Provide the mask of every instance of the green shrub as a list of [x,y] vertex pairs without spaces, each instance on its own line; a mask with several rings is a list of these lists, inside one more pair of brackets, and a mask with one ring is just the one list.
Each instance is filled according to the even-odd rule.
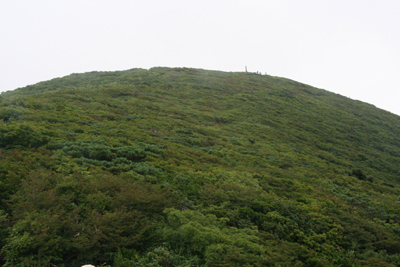
[[46,145],[50,139],[43,129],[39,128],[32,128],[31,126],[24,124],[18,124],[14,125],[0,125],[0,147],[8,149],[13,148],[35,148]]

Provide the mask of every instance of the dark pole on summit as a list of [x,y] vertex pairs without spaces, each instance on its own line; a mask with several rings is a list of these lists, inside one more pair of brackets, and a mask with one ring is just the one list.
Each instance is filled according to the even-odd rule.
[[245,66],[245,72],[247,72],[247,66]]

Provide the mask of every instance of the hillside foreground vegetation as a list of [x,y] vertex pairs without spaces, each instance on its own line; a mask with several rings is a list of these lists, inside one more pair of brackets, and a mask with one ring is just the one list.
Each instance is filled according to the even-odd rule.
[[111,72],[93,72],[66,76],[0,94],[0,224],[1,263],[6,267],[39,266],[78,266],[89,263],[100,265],[106,263],[114,267],[161,266],[400,266],[400,138],[400,117],[367,104],[287,79],[251,73],[231,73],[184,68],[154,68]]

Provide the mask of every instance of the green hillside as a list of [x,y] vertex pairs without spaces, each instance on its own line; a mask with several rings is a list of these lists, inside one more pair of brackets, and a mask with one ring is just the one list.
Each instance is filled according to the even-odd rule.
[[3,266],[78,266],[89,263],[100,265],[106,263],[114,267],[149,266],[400,266],[400,117],[367,104],[287,79],[252,73],[232,73],[184,68],[154,68],[111,72],[94,72],[70,75],[0,94],[0,216],[2,223],[0,234],[0,261]]

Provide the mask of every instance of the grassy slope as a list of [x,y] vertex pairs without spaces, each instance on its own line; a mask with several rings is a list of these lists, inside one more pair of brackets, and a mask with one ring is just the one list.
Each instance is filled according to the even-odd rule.
[[[116,175],[123,173],[135,176],[137,181],[168,186],[180,195],[180,206],[231,219],[228,225],[239,229],[257,225],[264,247],[280,247],[271,243],[279,240],[304,247],[318,254],[303,259],[298,257],[292,261],[311,266],[325,260],[335,265],[358,264],[377,266],[373,261],[400,263],[396,257],[400,249],[399,229],[400,217],[399,186],[400,138],[400,117],[370,105],[287,79],[250,73],[230,73],[182,68],[154,68],[149,70],[136,69],[119,72],[98,72],[75,74],[1,94],[0,115],[7,121],[0,125],[4,140],[15,130],[14,141],[3,142],[1,176],[3,180],[2,193],[6,204],[14,193],[19,194],[20,181],[28,177],[30,171],[19,165],[49,170],[54,174],[71,175],[78,172],[84,174],[100,172],[101,166],[88,162],[78,163],[60,150],[65,142],[104,140],[109,147],[136,146],[144,143],[163,147],[162,157],[150,153],[146,159],[147,164],[163,171],[149,172],[102,168]],[[317,241],[336,229],[335,224],[341,224],[345,230],[341,240]],[[258,211],[255,206],[257,201],[267,201],[267,194],[283,205]],[[3,209],[11,216],[17,212],[18,203],[11,207],[3,203]],[[339,246],[334,252],[319,249],[320,245]],[[17,138],[20,134],[37,142],[29,144]],[[278,219],[268,218],[270,212],[278,212]],[[379,252],[389,247],[397,247],[391,253]],[[298,217],[286,211],[293,206],[293,213],[300,212]],[[20,129],[21,125],[31,127],[25,133]],[[17,158],[21,164],[14,164],[11,158]],[[312,225],[305,224],[307,220],[316,221]],[[276,255],[286,255],[281,250]],[[145,249],[155,246],[150,243]],[[12,254],[8,248],[6,255]],[[287,220],[295,223],[290,226]]]

